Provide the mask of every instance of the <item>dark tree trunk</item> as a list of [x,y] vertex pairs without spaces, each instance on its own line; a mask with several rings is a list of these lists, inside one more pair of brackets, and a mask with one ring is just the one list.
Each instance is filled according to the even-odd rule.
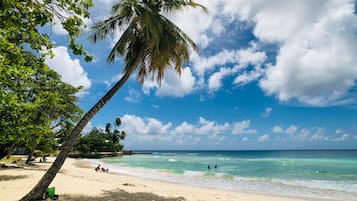
[[67,141],[59,154],[56,159],[48,170],[38,183],[33,188],[30,192],[23,197],[20,201],[30,201],[41,200],[43,195],[46,191],[48,187],[53,180],[65,161],[66,158],[72,149],[75,142],[77,138],[80,134],[83,129],[86,125],[105,104],[112,98],[115,94],[124,84],[129,78],[131,74],[134,70],[132,67],[131,71],[127,71],[119,81],[99,100],[82,118],[75,127],[71,133]]
[[3,157],[7,156],[8,152],[8,145],[6,144],[4,145],[0,145],[0,159],[5,158]]
[[1,146],[0,144],[0,159],[4,158],[6,155],[7,159],[11,157],[12,152],[15,146],[15,145],[6,144],[2,144]]
[[34,151],[31,149],[27,159],[25,163],[27,164],[31,164],[32,160],[32,158]]

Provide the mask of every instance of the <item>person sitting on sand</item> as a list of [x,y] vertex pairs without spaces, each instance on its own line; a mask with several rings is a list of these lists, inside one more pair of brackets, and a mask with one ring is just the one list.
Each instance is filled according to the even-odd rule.
[[100,163],[95,169],[95,170],[97,173],[100,169]]
[[101,169],[102,172],[108,172],[109,171],[108,167],[106,170],[103,166]]

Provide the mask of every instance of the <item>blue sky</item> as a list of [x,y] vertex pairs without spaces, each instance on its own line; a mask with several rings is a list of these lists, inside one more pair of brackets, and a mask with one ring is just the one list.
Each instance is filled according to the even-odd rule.
[[[94,127],[104,127],[107,122],[113,122],[116,117],[121,117],[123,124],[121,128],[127,132],[127,138],[124,143],[126,149],[314,149],[357,148],[357,101],[356,96],[357,62],[357,20],[354,1],[342,0],[291,1],[279,0],[270,1],[248,0],[212,0],[199,2],[208,8],[208,13],[189,9],[168,17],[187,33],[200,47],[200,52],[191,52],[191,61],[183,66],[184,70],[180,78],[169,70],[160,86],[148,78],[142,87],[135,81],[135,74],[109,103],[92,119],[85,129],[87,131]],[[106,62],[106,57],[114,43],[120,36],[120,30],[107,40],[94,44],[86,40],[90,31],[86,30],[81,40],[87,50],[95,56],[94,62],[85,63],[82,58],[74,56],[67,50],[66,34],[59,24],[50,27],[52,39],[57,45],[53,52],[57,55],[52,59],[46,59],[47,64],[61,74],[63,80],[77,86],[84,85],[84,90],[79,94],[79,105],[86,111],[121,77],[122,63],[120,59],[110,66]],[[86,20],[88,25],[105,18],[108,14],[112,4],[112,0],[95,0],[95,7],[91,9],[92,17]]]

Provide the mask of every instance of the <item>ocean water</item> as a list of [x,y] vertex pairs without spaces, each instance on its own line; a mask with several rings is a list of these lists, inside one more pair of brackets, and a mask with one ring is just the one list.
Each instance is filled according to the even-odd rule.
[[127,156],[101,159],[93,162],[100,163],[107,167],[113,172],[158,180],[227,190],[265,193],[279,195],[304,197],[308,198],[344,201],[357,201],[357,150],[352,151],[148,151],[153,154],[139,154]]

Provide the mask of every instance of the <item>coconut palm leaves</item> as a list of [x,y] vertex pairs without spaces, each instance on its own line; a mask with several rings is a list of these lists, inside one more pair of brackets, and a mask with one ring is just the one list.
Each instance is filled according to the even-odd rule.
[[106,60],[111,64],[117,56],[123,57],[125,62],[123,73],[131,72],[138,70],[137,78],[141,85],[149,74],[153,80],[161,81],[167,69],[173,67],[178,74],[181,74],[182,66],[184,63],[189,61],[189,53],[190,47],[197,52],[197,47],[193,41],[178,27],[165,17],[162,12],[170,12],[181,9],[185,7],[199,7],[205,9],[204,7],[192,1],[184,0],[123,0],[114,5],[111,13],[111,17],[103,21],[98,23],[93,26],[94,31],[91,39],[95,42],[104,39],[117,31],[125,29],[120,38],[115,44]]

